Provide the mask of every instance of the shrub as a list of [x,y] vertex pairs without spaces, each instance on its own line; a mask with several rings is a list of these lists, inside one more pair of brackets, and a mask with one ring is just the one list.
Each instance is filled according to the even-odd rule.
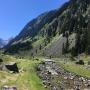
[[84,65],[84,61],[82,60],[78,60],[80,61],[76,62],[76,64]]
[[76,61],[74,57],[72,55],[70,58],[71,61]]
[[90,61],[89,60],[88,65],[90,65]]
[[0,62],[3,62],[2,58],[1,60],[0,58]]

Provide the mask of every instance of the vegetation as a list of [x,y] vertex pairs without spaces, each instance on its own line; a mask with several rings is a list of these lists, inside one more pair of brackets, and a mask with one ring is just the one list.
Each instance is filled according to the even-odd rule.
[[[58,38],[61,34],[63,36],[60,38],[59,39],[65,38],[66,39],[63,46],[63,41],[60,42],[60,46],[56,45],[57,46],[52,46],[54,47],[59,46],[57,47],[63,47],[61,51],[61,48],[56,51],[60,53],[61,54],[66,54],[71,53],[72,56],[76,56],[84,52],[85,53],[89,54],[90,50],[90,40],[89,19],[88,18],[89,14],[89,10],[88,12],[89,7],[86,7],[90,5],[90,1],[89,3],[88,0],[79,1],[75,0],[71,1],[71,0],[70,1],[66,3],[60,8],[59,9],[44,13],[39,16],[33,20],[29,22],[21,32],[20,34],[15,37],[15,39],[14,39],[8,44],[8,48],[6,48],[6,52],[10,53],[14,53],[14,54],[18,52],[19,51],[27,51],[29,48],[29,53],[30,51],[34,54],[33,55],[37,55],[39,53],[46,51],[47,46],[51,45],[53,40],[58,34]],[[70,36],[74,33],[77,35],[75,36],[77,37],[73,38],[72,43],[74,43],[74,42],[76,43],[71,45]],[[26,41],[28,38],[28,42],[24,42],[23,41]],[[38,52],[38,48],[40,50],[41,52]],[[16,42],[18,44],[12,44]],[[48,47],[48,50],[50,50],[50,47]],[[53,52],[55,56],[56,53]],[[48,52],[47,55],[49,54]],[[36,54],[35,53],[36,50]],[[41,22],[38,22],[39,21]],[[62,52],[59,52],[60,51]]]
[[[90,79],[90,68],[88,68],[88,66],[77,64],[76,65],[75,61],[68,60],[70,59],[68,58],[69,59],[63,58],[61,59],[63,60],[59,59],[55,59],[58,60],[56,62],[63,68],[67,71],[75,74],[81,76],[85,77]],[[84,62],[82,61],[80,60],[80,62]],[[64,59],[66,60],[64,61],[63,59]]]
[[33,49],[32,48],[31,42],[27,41],[28,42],[21,43],[21,42],[14,45],[13,45],[6,50],[5,51],[6,54],[8,52],[14,54],[19,52],[17,51],[21,51]]
[[[44,13],[31,21],[26,25],[19,35],[14,38],[5,48],[5,50],[4,54],[0,55],[0,65],[3,61],[3,64],[6,64],[12,62],[16,62],[20,71],[20,73],[15,74],[10,72],[2,71],[0,71],[0,87],[4,87],[2,86],[7,85],[13,86],[14,85],[16,86],[18,90],[46,90],[43,85],[42,82],[38,76],[37,77],[36,66],[42,61],[38,59],[34,60],[34,57],[38,55],[38,56],[43,54],[45,56],[49,56],[50,59],[55,56],[55,58],[57,54],[59,58],[60,57],[60,60],[55,62],[58,64],[67,71],[75,74],[81,76],[85,77],[90,79],[90,67],[89,69],[90,62],[90,58],[89,56],[85,56],[81,58],[77,58],[83,54],[84,53],[88,55],[90,54],[90,28],[89,17],[88,17],[90,14],[88,11],[88,6],[89,8],[90,4],[89,0],[71,0],[67,3],[66,3],[60,8],[59,9]],[[7,54],[13,54],[14,56],[14,57],[7,55],[3,55],[5,54],[9,53]],[[59,56],[62,54],[64,55],[64,58],[63,58]],[[75,38],[74,36],[71,37],[72,34],[75,34]],[[28,56],[29,60],[24,58]],[[65,57],[69,56],[67,57],[71,56],[69,59]],[[15,57],[16,54],[17,58]],[[30,58],[33,57],[33,59]],[[20,55],[21,53],[21,57]]]
[[84,61],[82,60],[78,60],[80,61],[76,62],[76,64],[83,65],[84,65]]
[[89,60],[88,65],[90,65],[90,61]]
[[[3,87],[5,85],[12,86],[16,86],[18,90],[46,90],[43,85],[42,82],[37,75],[36,68],[36,66],[42,61],[38,60],[39,61],[36,60],[34,61],[26,59],[18,59],[14,60],[16,59],[14,58],[10,56],[8,56],[12,58],[12,61],[16,62],[17,62],[19,69],[20,71],[21,69],[21,72],[16,74],[8,73],[10,72],[0,71],[0,87]],[[10,60],[8,61],[7,59],[5,60],[9,62],[12,62]]]

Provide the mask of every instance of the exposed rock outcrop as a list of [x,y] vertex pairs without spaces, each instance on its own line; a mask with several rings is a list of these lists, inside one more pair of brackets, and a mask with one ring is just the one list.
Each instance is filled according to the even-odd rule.
[[6,64],[5,66],[7,70],[14,72],[19,72],[17,65],[15,62],[11,62],[10,64]]

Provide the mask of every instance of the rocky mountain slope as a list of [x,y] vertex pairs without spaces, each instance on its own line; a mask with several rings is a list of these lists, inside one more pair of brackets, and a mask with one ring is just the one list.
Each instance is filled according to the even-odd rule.
[[[70,0],[70,1],[64,4],[61,8],[48,12],[46,12],[42,14],[28,23],[19,34],[19,35],[14,38],[7,46],[5,52],[14,53],[12,54],[18,53],[22,53],[22,51],[29,53],[29,55],[33,56],[34,55],[42,55],[55,56],[59,56],[62,54],[68,53],[71,52],[73,56],[74,55],[87,51],[89,51],[89,42],[90,42],[88,38],[90,38],[87,36],[90,36],[88,32],[90,32],[89,30],[89,26],[90,10],[90,1],[88,0]],[[88,50],[86,45],[86,44],[88,45]]]

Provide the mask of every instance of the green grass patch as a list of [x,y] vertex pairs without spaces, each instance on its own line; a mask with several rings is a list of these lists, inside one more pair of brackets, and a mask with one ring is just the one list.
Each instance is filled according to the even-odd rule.
[[86,67],[82,65],[78,65],[72,62],[69,62],[65,63],[62,61],[63,62],[59,62],[59,65],[63,67],[65,70],[76,74],[77,75],[79,75],[90,79],[90,68],[86,68]]
[[40,38],[31,45],[34,47],[35,47],[43,43],[44,42],[44,38],[40,37],[38,37]]
[[20,59],[22,60],[18,59],[13,59],[15,58],[8,56],[16,61],[14,62],[17,62],[17,64],[20,70],[22,69],[22,72],[16,74],[12,74],[8,72],[5,72],[1,71],[0,74],[0,87],[3,87],[5,85],[12,86],[16,86],[18,90],[47,90],[43,87],[45,86],[43,85],[41,80],[38,76],[36,70],[36,66],[42,61],[38,61],[34,60],[34,61],[26,59]]

